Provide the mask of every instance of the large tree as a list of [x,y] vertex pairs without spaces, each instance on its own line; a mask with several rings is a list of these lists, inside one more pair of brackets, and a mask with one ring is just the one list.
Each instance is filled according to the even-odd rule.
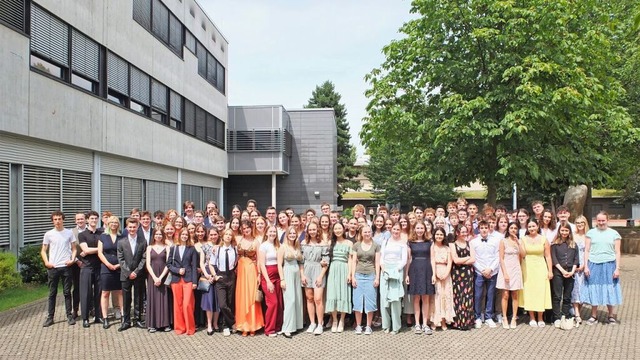
[[345,106],[341,102],[341,95],[335,89],[334,84],[330,81],[326,81],[314,89],[306,107],[307,108],[333,108],[334,110],[337,132],[337,173],[338,195],[340,200],[342,194],[348,189],[358,190],[360,186],[359,182],[352,179],[359,174],[354,165],[356,156],[355,149],[350,142],[349,124],[346,119],[347,113]]
[[499,1],[495,0],[414,0],[411,11],[418,16],[399,29],[405,36],[384,47],[385,62],[365,77],[372,87],[366,92],[370,100],[361,138],[372,153],[391,144],[415,157],[415,172],[422,172],[447,184],[464,185],[478,180],[488,187],[487,201],[495,203],[498,189],[516,183],[519,187],[556,190],[560,185],[581,183],[600,187],[607,183],[620,144],[638,139],[638,131],[620,102],[625,92],[613,69],[619,62],[619,53],[612,48],[629,13],[621,13],[617,2],[554,0]]

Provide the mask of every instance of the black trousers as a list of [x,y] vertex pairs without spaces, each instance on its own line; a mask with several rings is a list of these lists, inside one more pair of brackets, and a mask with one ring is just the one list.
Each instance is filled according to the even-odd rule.
[[139,321],[143,321],[144,313],[145,315],[146,289],[146,282],[148,275],[146,271],[142,270],[137,276],[134,287],[137,289],[134,293],[134,305],[133,303],[134,311],[134,319],[138,319]]
[[72,282],[72,291],[73,309],[73,313],[76,314],[79,312],[80,302],[80,267],[75,263],[69,267],[71,272]]
[[55,312],[56,300],[60,279],[63,283],[63,291],[65,303],[65,310],[67,318],[72,316],[72,302],[71,291],[72,283],[71,270],[67,267],[63,267],[59,268],[47,269],[49,293],[48,298],[48,318],[53,320]]
[[560,320],[563,314],[566,317],[570,317],[571,300],[571,296],[574,286],[574,277],[564,278],[558,269],[554,268],[553,272],[552,287],[552,304],[554,320]]
[[101,296],[100,281],[100,267],[99,265],[94,268],[87,266],[80,268],[79,290],[80,294],[81,316],[83,320],[89,320],[89,314],[92,308],[94,309],[96,318],[102,319],[100,301]]
[[220,310],[220,316],[223,322],[223,328],[231,328],[235,323],[235,316],[234,311],[235,299],[236,273],[233,271],[224,273],[220,272],[218,275],[223,276],[215,284],[215,289]]
[[[144,282],[138,277],[133,280],[128,279],[123,281],[121,281],[122,285],[123,299],[123,304],[122,323],[131,323],[131,315],[132,299],[135,304],[139,305],[142,301],[142,293],[147,290],[143,287]],[[140,314],[139,312],[136,314],[134,309],[134,320],[139,321],[143,321],[139,318]],[[138,307],[139,310],[143,307]]]

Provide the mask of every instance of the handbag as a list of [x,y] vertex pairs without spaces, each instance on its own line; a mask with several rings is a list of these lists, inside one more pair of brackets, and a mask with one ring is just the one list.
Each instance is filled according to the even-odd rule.
[[258,287],[256,290],[255,297],[255,301],[258,302],[262,302],[264,298],[264,295],[261,289]]
[[[172,279],[172,275],[170,271],[168,271],[167,275],[164,282],[162,283],[166,286],[170,286]],[[173,257],[172,260],[172,264],[175,257],[175,247],[174,249]]]
[[197,288],[197,290],[205,292],[208,292],[211,286],[211,284],[207,278],[205,277],[200,277],[198,281]]
[[566,318],[564,315],[561,317],[560,324],[560,328],[563,330],[570,330],[574,328],[574,323],[573,319]]

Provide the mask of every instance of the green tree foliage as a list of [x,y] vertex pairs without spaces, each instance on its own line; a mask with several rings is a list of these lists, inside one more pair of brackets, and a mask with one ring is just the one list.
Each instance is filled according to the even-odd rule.
[[4,251],[0,251],[0,292],[6,289],[13,288],[21,285],[21,281],[20,276],[16,269],[17,260],[15,255]]
[[36,245],[32,245],[30,246],[26,246],[21,249],[18,257],[18,261],[20,265],[20,271],[22,279],[24,283],[34,283],[43,284],[47,282],[47,271],[42,261],[41,254],[41,247]]
[[399,151],[408,151],[414,158],[412,168],[424,178],[438,179],[443,184],[465,185],[479,179],[488,189],[488,202],[495,203],[499,188],[509,188],[515,181],[519,188],[555,191],[570,184],[583,183],[598,187],[608,183],[620,144],[637,142],[639,133],[621,102],[625,92],[614,70],[622,60],[614,45],[628,16],[613,2],[556,0],[497,1],[493,0],[456,1],[438,0],[414,0],[411,11],[419,16],[403,25],[400,30],[406,36],[384,47],[385,62],[365,77],[372,87],[366,92],[370,100],[361,138],[372,154],[390,146],[397,146]]
[[333,108],[335,115],[337,131],[337,173],[338,195],[341,196],[347,189],[358,190],[360,186],[359,182],[352,179],[359,174],[354,165],[356,156],[355,149],[350,143],[349,125],[346,119],[347,113],[345,106],[340,103],[341,99],[341,95],[335,90],[334,84],[330,81],[325,81],[324,83],[316,87],[305,108]]

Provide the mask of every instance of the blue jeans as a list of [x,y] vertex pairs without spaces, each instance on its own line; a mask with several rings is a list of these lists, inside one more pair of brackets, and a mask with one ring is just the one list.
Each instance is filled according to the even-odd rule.
[[[494,313],[493,313],[496,291],[497,274],[488,279],[480,274],[476,273],[475,282],[474,304],[474,308],[476,320],[480,320],[484,321],[493,318]],[[486,297],[485,312],[483,317],[481,308],[482,302],[483,292],[486,288]]]

